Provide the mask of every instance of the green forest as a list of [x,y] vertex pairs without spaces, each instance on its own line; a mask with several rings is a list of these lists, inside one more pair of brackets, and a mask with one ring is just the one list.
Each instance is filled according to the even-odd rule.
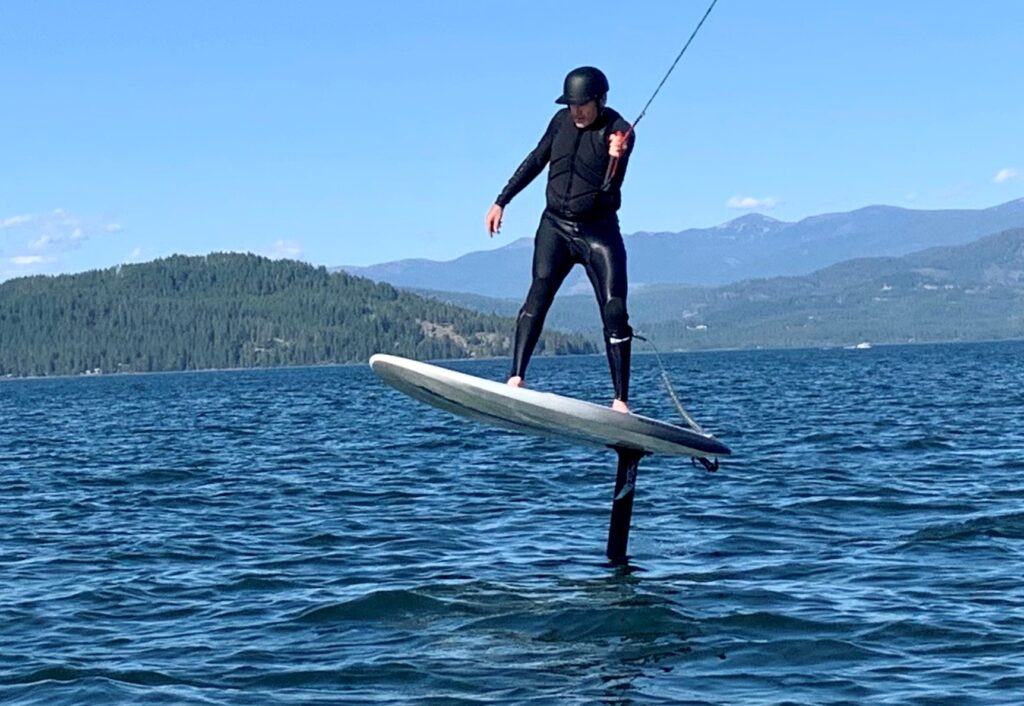
[[[483,314],[397,290],[392,286],[294,261],[270,259],[248,254],[217,253],[204,256],[173,256],[155,261],[69,275],[24,277],[0,283],[0,377],[193,370],[223,368],[334,364],[366,361],[372,353],[383,352],[421,359],[509,356],[514,322],[506,317]],[[579,335],[549,331],[542,337],[537,353],[593,353],[596,346]]]

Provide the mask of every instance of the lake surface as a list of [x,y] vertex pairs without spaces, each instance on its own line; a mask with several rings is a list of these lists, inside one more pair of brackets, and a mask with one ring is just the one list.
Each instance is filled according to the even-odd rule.
[[[6,381],[0,384],[0,702],[7,704],[591,704],[1020,704],[1024,695],[1024,343],[664,355],[672,379],[691,413],[736,452],[714,475],[676,458],[648,458],[640,465],[628,567],[612,567],[603,559],[615,472],[615,454],[494,430],[426,407],[380,385],[366,366]],[[594,356],[535,360],[530,386],[603,402],[611,395],[605,360]],[[673,420],[653,356],[634,359],[634,410]],[[502,379],[507,360],[445,364],[480,376]]]

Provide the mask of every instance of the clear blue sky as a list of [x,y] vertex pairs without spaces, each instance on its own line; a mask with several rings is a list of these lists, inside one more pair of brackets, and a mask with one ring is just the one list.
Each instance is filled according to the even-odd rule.
[[[623,4],[619,2],[164,2],[41,2],[3,2],[0,22],[0,280],[23,274],[71,272],[172,254],[231,250],[286,255],[323,265],[366,264],[408,257],[446,259],[532,234],[543,202],[541,178],[508,207],[502,236],[490,242],[482,228],[484,212],[548,123],[565,71],[580,64],[600,65],[611,78],[610,105],[634,118],[706,8],[705,0]],[[621,214],[624,232],[710,226],[743,214],[744,205],[785,220],[879,203],[921,208],[981,208],[1024,196],[1024,99],[1021,52],[1024,4],[1018,0],[967,2],[865,0],[857,2],[722,0],[641,124]]]

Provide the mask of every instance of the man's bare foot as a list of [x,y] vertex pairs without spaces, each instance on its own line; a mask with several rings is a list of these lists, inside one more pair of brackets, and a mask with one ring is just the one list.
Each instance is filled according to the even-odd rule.
[[508,386],[524,388],[525,384],[523,378],[519,376],[513,376],[508,379],[507,384]]
[[630,409],[627,403],[623,401],[618,399],[614,399],[611,406],[614,411],[625,413],[630,413]]

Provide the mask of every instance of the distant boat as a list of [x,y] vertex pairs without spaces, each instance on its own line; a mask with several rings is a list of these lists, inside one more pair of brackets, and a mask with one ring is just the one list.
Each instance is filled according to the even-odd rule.
[[872,343],[864,341],[855,345],[843,347],[848,350],[864,350],[872,348]]

